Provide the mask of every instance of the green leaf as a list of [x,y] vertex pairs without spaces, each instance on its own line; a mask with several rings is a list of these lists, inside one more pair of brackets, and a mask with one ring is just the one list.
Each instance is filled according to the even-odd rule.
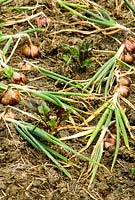
[[110,70],[107,80],[106,85],[104,91],[104,96],[106,97],[111,87],[111,83],[114,76],[114,71],[116,67],[116,59],[113,64],[111,69]]
[[4,68],[4,72],[5,78],[6,76],[9,80],[13,75],[13,73],[14,71],[12,67],[7,67],[9,68]]
[[99,120],[95,129],[91,135],[87,143],[87,147],[90,146],[93,141],[96,137],[97,135],[101,130],[103,126],[107,119],[110,112],[110,108],[109,107],[107,108],[106,109]]
[[12,2],[14,0],[0,0],[0,2],[1,4],[9,2]]
[[12,37],[10,37],[4,47],[3,50],[2,49],[4,56],[6,54],[9,49],[9,48],[13,42],[13,41]]
[[126,3],[130,10],[132,10],[132,11],[135,15],[135,9],[133,5],[127,0],[124,0],[125,4]]
[[80,51],[84,51],[82,52],[88,51],[92,48],[93,44],[93,41],[92,40],[87,42],[85,42],[82,40],[80,44]]
[[102,16],[111,22],[116,23],[110,16],[108,13],[103,10],[99,8],[98,10],[102,15]]
[[86,84],[83,89],[85,90],[86,89],[91,85],[101,80],[101,79],[104,75],[105,73],[110,71],[110,70],[114,64],[116,59],[115,56],[111,58],[104,63],[105,64],[101,66],[94,76],[90,79],[89,80]]
[[[91,159],[92,159],[96,162],[99,163],[101,160],[103,153],[103,142],[98,142],[98,144],[97,144],[95,149],[92,151],[95,151],[92,156]],[[93,168],[91,172],[91,175],[89,185],[91,185],[92,184],[97,172],[99,166],[96,164],[94,164],[90,167]]]
[[41,114],[47,115],[49,113],[50,109],[44,101],[43,101],[39,107],[38,105],[38,112]]
[[64,61],[70,64],[73,62],[70,55],[69,57],[67,54],[63,54],[62,58],[63,58]]
[[96,59],[93,57],[86,59],[82,62],[81,67],[84,68],[82,67],[86,67],[90,66],[90,64]]
[[66,46],[63,48],[73,56],[77,56],[78,57],[80,53],[79,48],[75,46]]
[[56,152],[56,154],[54,150],[51,150],[51,148],[45,145],[35,138],[29,131],[27,127],[23,128],[25,127],[21,126],[21,123],[19,128],[19,125],[15,124],[14,125],[19,134],[31,144],[32,146],[46,155],[47,155],[48,158],[62,171],[63,171],[64,174],[70,178],[71,178],[71,176],[69,172],[51,155],[53,154],[54,156],[54,154],[58,157],[64,160],[65,158],[65,157]]
[[75,88],[83,88],[83,85],[80,83],[73,80],[69,78],[56,73],[52,72],[41,67],[38,68],[40,72],[44,74],[50,78],[51,78],[58,81],[62,82]]
[[51,129],[54,129],[56,126],[56,118],[51,118],[47,123]]
[[129,149],[131,149],[129,147],[129,143],[127,131],[125,127],[125,124],[123,120],[119,109],[117,109],[117,112],[119,124],[121,131],[122,136],[126,147]]
[[[9,39],[11,36],[4,34],[0,34],[0,42],[4,42],[2,41]],[[3,24],[4,23],[0,23],[2,26]]]
[[135,174],[135,167],[131,168],[131,172],[134,176]]
[[120,131],[121,133],[119,119],[118,120],[119,117],[117,107],[115,110],[116,125],[116,145],[115,149],[114,156],[112,163],[111,170],[112,170],[116,162],[119,150],[120,146]]

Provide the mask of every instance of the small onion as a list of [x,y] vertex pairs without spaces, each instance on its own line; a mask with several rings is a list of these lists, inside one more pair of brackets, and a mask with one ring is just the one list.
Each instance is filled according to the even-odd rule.
[[39,51],[37,46],[33,45],[30,46],[31,52],[31,57],[33,58],[37,58],[39,55]]
[[22,53],[24,56],[30,58],[28,57],[37,58],[39,55],[39,50],[37,46],[35,45],[29,45],[31,46],[26,45],[25,46],[22,51]]
[[125,77],[121,77],[119,81],[119,84],[125,86],[130,87],[131,85],[131,81],[128,77],[124,76]]
[[104,146],[106,149],[110,147],[111,146],[115,146],[116,142],[116,134],[112,134],[110,135],[106,135],[104,139]]
[[116,88],[116,92],[117,92],[122,96],[126,98],[130,95],[130,91],[129,87],[122,85],[120,85],[120,86]]
[[31,55],[31,50],[29,46],[27,45],[26,44],[22,50],[22,54],[26,57],[30,57]]
[[26,83],[27,81],[26,76],[22,73],[14,72],[13,75],[12,80],[15,84]]
[[130,39],[126,39],[124,42],[125,46],[127,50],[127,51],[132,52],[135,50],[135,42],[134,41]]
[[132,54],[127,52],[128,53],[124,54],[123,59],[123,61],[129,64],[132,64],[134,60],[134,58]]
[[1,96],[1,103],[4,105],[11,105],[11,106],[15,105],[19,103],[21,99],[19,91],[11,88],[9,88],[9,89],[3,92]]
[[39,27],[42,26],[42,27],[46,27],[47,25],[47,17],[44,15],[43,15],[38,18],[37,19],[37,23]]
[[108,140],[104,141],[104,146],[106,149],[110,147],[111,146],[115,146],[116,142],[116,139],[114,138],[109,138]]
[[20,68],[23,70],[29,70],[29,71],[33,70],[34,66],[33,68],[29,63],[25,62],[20,64]]

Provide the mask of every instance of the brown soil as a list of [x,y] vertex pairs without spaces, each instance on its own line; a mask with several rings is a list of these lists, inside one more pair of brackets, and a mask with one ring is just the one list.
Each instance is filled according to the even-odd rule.
[[[135,167],[135,142],[130,138],[130,151],[122,143],[121,145],[116,164],[112,173],[110,173],[103,168],[99,168],[96,178],[91,187],[89,187],[89,177],[83,172],[87,172],[88,163],[77,158],[73,158],[74,166],[66,166],[72,174],[72,180],[68,179],[62,172],[57,169],[47,157],[38,152],[19,136],[11,124],[10,128],[11,132],[10,133],[3,121],[0,122],[0,199],[5,200],[27,200],[31,199],[42,200],[100,200],[135,200],[135,176],[131,172],[131,168]],[[91,25],[82,24],[74,25],[77,20],[76,16],[71,16],[68,12],[53,5],[53,1],[45,0],[40,1],[18,0],[19,1],[14,1],[9,5],[16,6],[25,6],[36,5],[36,3],[44,5],[32,11],[22,12],[15,10],[11,12],[6,12],[6,7],[0,7],[2,13],[0,17],[1,20],[12,19],[17,19],[21,18],[21,13],[26,16],[43,11],[50,20],[49,24],[43,33],[38,33],[37,36],[31,33],[31,39],[34,44],[40,46],[40,57],[37,59],[26,59],[40,66],[73,79],[78,79],[87,80],[96,71],[99,65],[94,65],[94,68],[87,68],[82,70],[74,65],[66,65],[62,58],[63,50],[64,45],[77,45],[81,39],[85,41],[93,40],[93,48],[96,50],[101,50],[116,51],[119,46],[115,38],[123,42],[125,36],[122,31],[109,36],[99,33],[89,35],[83,34],[78,31],[73,32],[72,29],[86,31],[94,30]],[[43,90],[57,90],[62,89],[63,85],[56,82],[50,78],[44,77],[38,72],[34,71],[35,72],[24,72],[28,80],[28,85],[31,85]],[[101,5],[116,19],[121,23],[124,24],[134,19],[132,14],[125,5],[116,9],[115,1],[105,1],[101,0],[96,2]],[[30,23],[26,22],[2,28],[2,32],[8,34],[14,34],[17,32],[31,28],[31,24],[36,27],[37,27],[37,23],[35,19],[31,19]],[[26,42],[25,38],[22,38],[10,61],[9,65],[19,69],[20,64],[25,59],[21,52],[23,44]],[[113,159],[114,148],[111,147],[105,151],[102,160],[102,162],[109,170]],[[71,140],[67,142],[69,145],[78,150],[85,146],[87,140],[82,138],[81,139]],[[103,63],[111,55],[102,53],[92,53],[97,58],[99,62]],[[135,128],[135,112],[130,108],[128,108],[128,117],[131,125]],[[129,99],[134,105],[135,101],[134,82],[135,78],[132,74],[132,79],[131,94]],[[32,108],[26,107],[26,103],[22,102],[17,106],[25,111],[33,112]],[[72,134],[67,130],[65,131],[61,131],[55,135],[59,137]],[[97,102],[91,102],[91,107],[98,107]],[[53,106],[52,106],[52,116],[58,110]],[[26,121],[30,121],[27,117],[23,118],[21,115],[17,117]],[[7,79],[2,77],[1,81],[7,84]],[[85,155],[89,156],[91,151],[88,149]],[[1,113],[4,109],[4,105],[0,105]],[[65,29],[71,29],[71,31],[66,32]],[[61,31],[61,33],[53,33],[56,31]],[[34,79],[38,77],[42,77],[37,80]],[[81,3],[86,1],[80,0]],[[75,2],[80,2],[76,0]]]

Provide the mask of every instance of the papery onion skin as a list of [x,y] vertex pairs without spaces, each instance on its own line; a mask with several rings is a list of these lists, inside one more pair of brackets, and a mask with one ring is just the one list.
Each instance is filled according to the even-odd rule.
[[39,50],[37,46],[33,45],[31,45],[30,49],[31,47],[31,57],[34,58],[40,57],[39,56]]
[[126,52],[128,53],[123,54],[125,53],[122,54],[121,59],[123,61],[129,64],[132,64],[134,60],[134,56],[130,53]]
[[46,27],[47,25],[47,17],[44,15],[41,16],[37,18],[37,23],[39,27]]
[[124,76],[119,79],[119,84],[125,86],[130,87],[132,82],[131,81],[128,77]]
[[27,81],[27,80],[26,76],[22,73],[15,72],[13,73],[12,82],[16,84],[24,83],[24,85]]
[[135,41],[130,39],[126,39],[124,42],[125,46],[127,50],[127,51],[132,52],[135,50]]
[[22,54],[26,57],[29,58],[31,55],[31,48],[27,45],[25,45],[22,50]]
[[35,58],[39,57],[39,48],[35,45],[29,45],[31,46],[26,45],[25,46],[22,51],[22,53],[25,57],[29,58],[32,57],[30,58]]
[[122,85],[120,85],[120,86],[116,88],[116,92],[120,94],[122,96],[126,98],[128,98],[130,94],[130,90],[129,87]]
[[21,99],[21,97],[19,91],[15,89],[9,88],[9,89],[3,92],[1,96],[1,103],[4,105],[9,105],[13,106],[19,103]]

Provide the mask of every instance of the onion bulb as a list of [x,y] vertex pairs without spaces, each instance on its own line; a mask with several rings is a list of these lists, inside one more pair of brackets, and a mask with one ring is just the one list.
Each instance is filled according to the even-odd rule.
[[122,96],[126,98],[128,98],[129,94],[130,96],[130,91],[129,87],[122,85],[120,85],[120,86],[116,88],[116,92],[120,94]]
[[130,39],[126,39],[124,42],[125,46],[127,50],[127,51],[132,52],[135,50],[135,41],[134,41]]
[[25,45],[22,50],[22,54],[26,57],[30,57],[31,55],[31,50],[29,46],[27,45]]
[[15,89],[9,88],[9,89],[3,92],[0,98],[1,103],[4,105],[11,105],[12,106],[18,104],[20,102],[21,98],[19,91]]
[[134,60],[134,58],[133,54],[132,54],[128,52],[124,53],[123,53],[121,57],[121,60],[129,64],[132,64]]
[[31,52],[31,57],[33,58],[37,58],[39,55],[39,51],[37,46],[33,45],[30,46]]
[[125,86],[130,87],[131,85],[131,81],[128,77],[124,76],[119,79],[119,84]]
[[37,23],[39,27],[41,26],[42,27],[46,27],[47,25],[47,17],[44,15],[41,16],[37,18]]
[[104,141],[104,146],[106,149],[110,147],[111,146],[115,146],[116,142],[116,135],[114,134],[109,135],[105,136]]
[[22,83],[26,83],[27,81],[26,76],[22,73],[14,72],[13,75],[12,79],[13,83],[18,84]]

